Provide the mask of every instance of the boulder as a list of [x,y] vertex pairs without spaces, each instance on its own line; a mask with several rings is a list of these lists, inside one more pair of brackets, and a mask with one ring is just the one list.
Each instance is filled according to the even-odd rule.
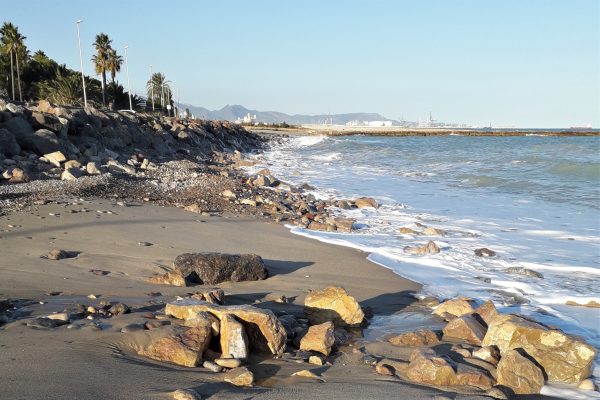
[[194,317],[198,312],[203,311],[209,312],[221,320],[224,315],[230,315],[235,316],[238,321],[242,323],[249,340],[249,346],[260,351],[269,351],[275,354],[281,354],[284,350],[287,339],[287,334],[282,324],[270,310],[260,309],[249,305],[231,306],[223,306],[212,304],[200,300],[188,299],[166,304],[165,313],[173,316],[177,318],[186,320]]
[[437,307],[432,313],[440,316],[446,313],[459,317],[466,314],[470,314],[474,312],[470,302],[465,299],[457,299],[451,299],[444,302]]
[[468,343],[475,345],[480,346],[485,335],[486,331],[485,327],[480,324],[471,314],[466,314],[452,320],[444,327],[443,332],[444,339],[458,339],[466,341]]
[[12,133],[6,129],[0,129],[0,153],[10,157],[10,156],[14,156],[19,155],[21,149],[13,133]]
[[425,235],[432,236],[444,236],[446,232],[440,229],[431,227],[428,227],[424,229],[422,233]]
[[495,383],[495,379],[490,376],[489,373],[479,368],[474,367],[471,365],[460,363],[456,367],[456,373],[454,385],[475,387],[484,390],[490,389]]
[[336,227],[337,226],[326,223],[322,223],[315,221],[313,221],[309,223],[308,229],[312,230],[328,232],[332,232],[336,231]]
[[474,311],[488,326],[492,320],[499,314],[494,304],[490,299],[480,306]]
[[355,224],[355,219],[351,218],[347,218],[337,217],[333,219],[334,223],[337,231],[341,232],[348,233],[352,232],[354,224]]
[[100,165],[98,162],[94,161],[91,161],[86,164],[86,171],[88,175],[97,175],[101,174]]
[[48,162],[56,167],[61,167],[61,163],[65,162],[66,158],[64,154],[60,151],[55,151],[55,152],[44,154],[44,158],[49,161]]
[[348,294],[344,288],[340,287],[327,287],[327,288],[310,292],[305,298],[304,307],[304,313],[312,324],[320,324],[327,321],[332,321],[336,327],[355,327],[360,326],[364,318],[364,314],[356,299]]
[[479,248],[474,250],[475,255],[481,257],[492,257],[496,255],[496,251],[495,253],[493,250],[486,248]]
[[393,336],[388,339],[390,343],[396,346],[427,346],[439,343],[439,339],[437,334],[431,330],[419,330],[412,332],[408,332]]
[[10,182],[15,183],[22,183],[27,182],[30,180],[30,176],[27,172],[20,168],[13,168],[11,172],[11,176],[9,179]]
[[220,326],[220,341],[223,357],[228,358],[246,359],[248,356],[248,339],[241,323],[236,320],[232,315],[225,315],[221,317]]
[[248,387],[253,386],[254,380],[254,376],[252,372],[245,367],[238,367],[231,370],[223,374],[223,381],[230,383],[236,386],[242,386]]
[[221,323],[219,319],[215,316],[207,312],[198,312],[194,317],[189,319],[185,320],[183,325],[189,327],[196,327],[205,326],[210,328],[212,333],[214,337],[220,335],[221,327]]
[[326,356],[330,354],[331,349],[335,342],[334,331],[334,325],[330,320],[321,324],[311,326],[305,335],[300,339],[300,350],[321,352],[320,353]]
[[260,256],[253,254],[247,254],[239,255],[216,253],[187,253],[177,256],[174,262],[174,268],[182,273],[188,283],[207,284],[212,285],[227,281],[232,281],[236,282],[245,281],[252,281],[266,279],[268,275],[264,262]]
[[61,175],[61,180],[75,180],[82,176],[83,174],[81,170],[74,168],[68,168],[63,171]]
[[448,360],[435,354],[435,352],[429,349],[416,349],[410,356],[410,361],[406,373],[407,378],[411,381],[418,383],[446,386],[454,385],[456,380],[456,374],[452,366]]
[[544,384],[544,376],[542,371],[536,364],[516,350],[508,350],[501,358],[497,368],[497,383],[510,388],[517,394],[535,394],[539,393]]
[[60,143],[55,133],[47,129],[39,129],[32,135],[26,137],[22,139],[22,147],[29,149],[35,152],[39,155],[42,155],[53,152],[58,151],[61,149]]
[[20,145],[21,140],[28,137],[33,136],[34,131],[30,124],[24,119],[20,117],[13,117],[4,124],[6,129],[8,129],[15,137],[17,141]]
[[406,246],[404,249],[405,252],[411,254],[423,255],[426,254],[436,254],[440,252],[440,248],[433,241],[429,241],[428,243],[421,246]]
[[76,160],[69,160],[64,163],[63,168],[66,170],[70,168],[74,168],[78,169],[82,166],[80,162]]
[[355,206],[358,208],[378,208],[378,204],[376,200],[372,198],[364,197],[362,197],[355,200],[354,201]]
[[573,384],[577,384],[591,375],[592,364],[596,354],[596,349],[579,338],[565,333],[557,329],[551,329],[541,324],[517,315],[498,315],[490,323],[482,344],[484,346],[494,345],[498,347],[503,358],[506,353],[514,349],[522,349],[540,365],[547,376],[549,381]]
[[497,365],[500,359],[500,354],[498,349],[494,346],[484,346],[472,352],[472,356],[479,359],[483,360],[493,365]]
[[168,327],[158,328],[147,332],[150,337],[150,344],[138,350],[138,354],[145,357],[160,361],[164,361],[179,365],[190,367],[194,367],[202,362],[202,354],[209,347],[211,336],[211,331],[209,327],[180,327],[166,326]]

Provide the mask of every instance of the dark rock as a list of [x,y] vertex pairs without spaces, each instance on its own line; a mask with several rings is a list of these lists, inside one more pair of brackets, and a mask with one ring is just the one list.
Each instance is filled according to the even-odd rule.
[[31,320],[27,322],[27,326],[32,328],[41,329],[55,328],[69,323],[70,322],[58,319],[51,319],[42,317],[40,318],[36,318]]
[[174,262],[175,269],[181,271],[187,282],[191,283],[206,284],[216,284],[227,281],[252,281],[266,279],[269,274],[261,257],[254,254],[249,254],[237,255],[217,253],[185,253],[177,257]]
[[492,257],[496,255],[496,252],[487,248],[480,248],[474,250],[475,255],[481,257]]
[[510,267],[503,270],[507,273],[521,275],[535,278],[542,279],[544,278],[543,274],[539,273],[539,272],[521,267]]
[[22,147],[34,151],[37,155],[42,155],[55,152],[61,150],[60,142],[54,132],[46,129],[40,129],[32,135],[21,139],[21,143]]
[[5,128],[9,130],[15,137],[18,142],[25,138],[33,135],[34,131],[30,124],[24,119],[20,117],[13,117],[5,123]]
[[12,156],[19,155],[21,149],[15,137],[11,132],[6,129],[0,129],[0,153],[8,156]]
[[115,316],[128,313],[131,311],[129,307],[125,304],[121,303],[117,303],[112,306],[109,310],[109,312]]

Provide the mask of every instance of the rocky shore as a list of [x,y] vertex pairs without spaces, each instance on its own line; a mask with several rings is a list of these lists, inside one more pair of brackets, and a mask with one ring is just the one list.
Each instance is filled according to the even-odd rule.
[[[0,289],[0,364],[7,379],[0,380],[0,392],[11,398],[84,398],[305,398],[310,395],[337,398],[535,398],[547,383],[567,384],[573,389],[596,390],[591,377],[596,350],[581,339],[515,314],[500,314],[491,302],[480,304],[468,298],[446,299],[425,298],[417,293],[420,287],[364,260],[364,255],[350,249],[328,246],[289,234],[282,226],[259,221],[292,223],[312,230],[350,232],[357,228],[352,219],[338,217],[333,209],[379,207],[375,199],[319,200],[307,193],[311,186],[295,187],[279,180],[266,169],[249,176],[243,168],[254,164],[246,154],[262,150],[266,140],[237,126],[219,122],[176,120],[119,112],[57,107],[43,101],[36,105],[17,105],[0,100],[0,162],[3,180],[0,184],[0,244],[3,254]],[[435,323],[441,329],[408,329],[368,342],[363,336],[374,316],[408,312]],[[404,250],[415,255],[440,252],[434,241]],[[444,234],[433,227],[421,227],[429,235]],[[490,256],[490,249],[478,249],[482,256]]]

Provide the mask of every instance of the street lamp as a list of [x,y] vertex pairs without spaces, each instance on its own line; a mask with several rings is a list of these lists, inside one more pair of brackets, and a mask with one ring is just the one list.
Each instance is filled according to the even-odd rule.
[[151,88],[152,108],[154,114],[155,109],[154,104],[154,87],[153,80],[152,65],[150,65],[150,72],[151,80],[150,78]]
[[84,73],[82,57],[82,51],[80,37],[80,23],[84,21],[80,19],[76,21],[77,30],[78,42],[80,58],[80,62],[82,79],[83,88],[84,102],[84,107],[87,108],[87,101],[86,90]]
[[125,51],[125,57],[126,69],[128,88],[128,92],[130,108],[130,111],[133,111],[131,95],[130,84],[129,74],[128,67],[128,59],[127,55],[128,45],[127,45],[124,47]]

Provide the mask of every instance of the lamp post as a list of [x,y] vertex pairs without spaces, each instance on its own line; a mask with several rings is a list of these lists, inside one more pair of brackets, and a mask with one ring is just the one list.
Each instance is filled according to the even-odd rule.
[[127,54],[128,46],[127,44],[124,48],[125,50],[125,57],[126,69],[128,88],[128,94],[130,107],[130,111],[133,111],[132,105],[131,92],[130,87],[130,83],[128,67],[128,58]]
[[78,42],[80,58],[80,62],[82,79],[83,88],[84,102],[84,107],[87,108],[87,101],[86,90],[84,73],[82,57],[82,51],[80,37],[80,23],[84,21],[80,19],[76,21],[77,30]]
[[151,88],[152,108],[154,114],[155,109],[154,104],[154,89],[153,78],[152,65],[150,65],[150,72],[151,80],[150,78]]

